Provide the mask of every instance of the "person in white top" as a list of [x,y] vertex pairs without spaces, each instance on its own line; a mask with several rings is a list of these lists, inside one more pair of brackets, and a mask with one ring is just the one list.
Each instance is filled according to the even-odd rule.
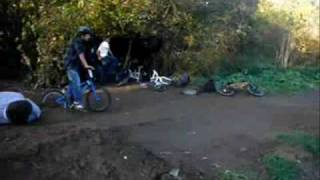
[[[110,48],[110,40],[111,39],[107,38],[103,40],[97,50],[97,55],[99,60],[102,61],[102,62],[108,59],[105,58],[108,58],[110,53],[111,57],[115,57],[114,56]],[[106,62],[104,62],[104,63],[108,63]]]
[[105,39],[104,39],[97,50],[98,61],[99,60],[100,60],[103,66],[104,71],[106,76],[112,76],[116,75],[117,72],[118,62],[119,64],[118,60],[113,54],[110,47],[110,40],[111,39],[107,38]]

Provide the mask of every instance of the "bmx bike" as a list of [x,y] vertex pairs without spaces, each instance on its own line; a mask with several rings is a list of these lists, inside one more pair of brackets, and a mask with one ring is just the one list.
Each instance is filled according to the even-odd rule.
[[[111,95],[107,89],[101,88],[97,89],[94,82],[94,78],[92,70],[88,70],[89,78],[85,82],[81,83],[81,91],[85,98],[84,97],[86,108],[90,111],[97,112],[101,112],[105,111],[109,109],[112,103],[112,100]],[[66,109],[72,109],[72,95],[71,88],[68,86],[64,87],[66,88],[60,89],[51,89],[46,91],[43,96],[41,102],[42,106],[47,107],[57,107],[61,106],[65,108]]]

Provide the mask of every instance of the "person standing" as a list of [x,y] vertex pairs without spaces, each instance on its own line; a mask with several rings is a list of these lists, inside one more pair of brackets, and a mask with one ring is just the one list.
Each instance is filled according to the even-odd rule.
[[110,46],[110,38],[105,38],[100,45],[97,51],[97,54],[98,58],[101,62],[104,68],[103,68],[106,72],[106,77],[107,75],[109,79],[117,74],[117,70],[119,62],[112,52]]

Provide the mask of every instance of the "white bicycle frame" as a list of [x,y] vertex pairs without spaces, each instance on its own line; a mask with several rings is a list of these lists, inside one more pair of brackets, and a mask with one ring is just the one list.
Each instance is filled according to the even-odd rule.
[[141,82],[141,78],[142,76],[141,71],[143,67],[144,66],[140,66],[139,65],[138,70],[132,71],[133,70],[129,69],[129,78],[134,79],[138,82]]
[[170,78],[163,76],[159,76],[158,72],[155,70],[153,70],[153,74],[151,78],[150,77],[150,81],[152,84],[153,82],[155,86],[160,86],[164,85],[167,86],[171,85],[171,84],[173,80]]

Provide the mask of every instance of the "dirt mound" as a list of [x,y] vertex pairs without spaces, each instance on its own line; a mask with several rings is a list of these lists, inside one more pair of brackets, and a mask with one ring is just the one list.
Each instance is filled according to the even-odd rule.
[[[26,137],[25,141],[21,141],[26,134],[16,137],[8,137],[0,139],[0,167],[1,171],[0,176],[0,180],[31,179],[64,180],[81,179],[91,179],[98,180],[102,179],[119,180],[162,180],[171,169],[169,165],[163,160],[157,157],[148,151],[138,146],[126,142],[126,138],[121,131],[117,129],[111,130],[101,130],[84,129],[80,130],[71,130],[68,132],[56,132],[48,136],[44,136],[40,141],[36,134],[31,137]],[[19,138],[19,141],[14,140]]]

